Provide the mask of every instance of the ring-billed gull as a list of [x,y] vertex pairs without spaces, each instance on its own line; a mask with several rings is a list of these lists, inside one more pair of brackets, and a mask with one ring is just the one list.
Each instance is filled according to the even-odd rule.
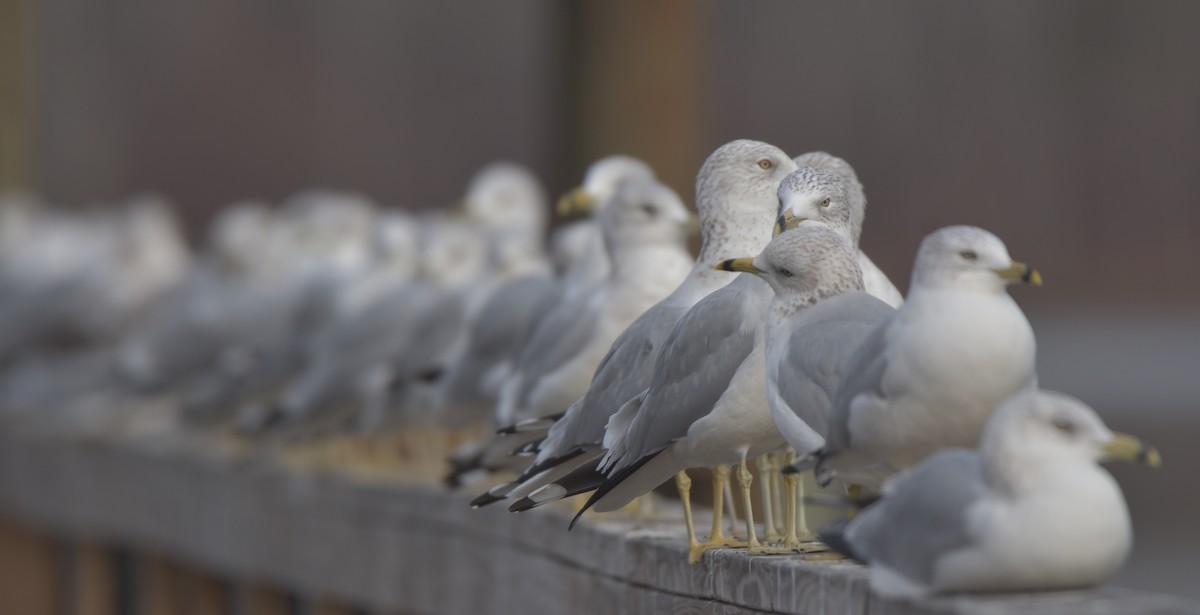
[[622,183],[631,179],[656,180],[655,172],[645,163],[634,157],[623,155],[612,155],[598,160],[589,165],[582,183],[562,196],[556,204],[557,213],[563,217],[590,216],[583,219],[565,224],[562,232],[563,236],[584,235],[586,240],[566,239],[566,241],[583,246],[585,251],[572,268],[566,272],[564,281],[569,293],[599,282],[609,273],[609,263],[596,214],[605,206]]
[[1118,484],[1097,462],[1111,458],[1159,466],[1159,453],[1131,436],[1111,432],[1094,412],[1078,399],[1048,391],[1027,390],[1003,402],[986,425],[978,450],[943,450],[884,484],[883,497],[852,519],[822,530],[821,537],[837,550],[869,565],[871,586],[882,595],[911,598],[944,592],[1030,591],[1086,587],[1099,584],[1115,572],[1129,553],[1132,540],[1129,512]]
[[[550,430],[533,465],[516,482],[500,485],[475,501],[481,505],[509,496],[520,499],[547,485],[551,490],[542,493],[542,501],[564,497],[577,490],[551,484],[568,473],[594,464],[601,454],[606,422],[621,406],[644,391],[650,385],[655,363],[675,323],[698,301],[732,281],[731,277],[712,268],[731,253],[757,253],[769,242],[771,225],[778,214],[776,191],[780,181],[795,167],[786,154],[774,146],[757,141],[739,140],[723,145],[712,153],[697,173],[696,200],[701,229],[701,244],[698,258],[687,278],[671,295],[649,310],[617,338],[595,374],[592,386]],[[531,501],[512,505],[518,510],[537,503]],[[602,476],[593,473],[589,483],[592,488]]]
[[866,339],[849,363],[836,398],[825,447],[799,462],[798,470],[816,464],[818,482],[826,485],[835,474],[845,484],[877,487],[886,476],[911,466],[941,447],[976,445],[983,424],[998,403],[1016,392],[1036,385],[1034,336],[1027,319],[1005,288],[1014,283],[1041,284],[1041,274],[1025,264],[1012,261],[1003,242],[990,232],[972,226],[950,226],[929,234],[919,246],[906,302]]
[[[600,487],[592,502],[599,512],[612,510],[674,475],[686,503],[690,484],[685,468],[714,466],[718,494],[728,473],[727,464],[739,464],[737,477],[745,506],[751,480],[745,461],[782,447],[783,442],[769,412],[765,394],[763,320],[773,294],[770,286],[752,276],[743,276],[697,303],[677,324],[656,364],[650,389],[627,404],[611,419],[603,442],[608,451],[603,463],[607,478],[593,479],[592,488]],[[857,257],[852,246],[854,205],[845,181],[836,173],[808,167],[792,171],[777,188],[777,202],[787,206],[787,228],[819,226],[843,239],[852,263]],[[577,491],[576,475],[532,493],[528,503],[513,504],[517,510]],[[708,545],[699,546],[689,522],[688,527],[693,562],[706,548],[727,543],[720,528],[721,501],[714,499],[714,526]],[[752,550],[761,552],[751,519],[747,516],[747,532]],[[781,246],[802,241],[807,235],[775,239]],[[748,267],[751,257],[724,263],[726,269],[738,264]],[[774,534],[774,522],[765,514],[768,535]],[[764,483],[764,512],[772,508]]]
[[[403,404],[408,415],[426,420],[436,401],[436,381],[466,348],[469,338],[469,327],[493,292],[507,282],[527,275],[544,276],[549,274],[544,252],[545,235],[549,212],[547,199],[539,181],[527,168],[510,162],[488,164],[473,176],[462,202],[462,212],[466,221],[483,229],[487,245],[489,266],[475,279],[438,300],[419,319],[420,325],[413,333],[403,354],[397,356],[392,366],[394,384],[403,394]],[[513,311],[488,315],[493,320],[518,328],[521,311]]]
[[[831,406],[843,374],[844,366],[861,341],[895,310],[882,300],[862,290],[863,284],[855,253],[834,249],[816,262],[809,262],[798,268],[774,263],[752,263],[748,269],[759,273],[775,291],[766,319],[765,331],[766,347],[765,355],[767,398],[775,424],[794,451],[803,456],[823,446]],[[802,496],[799,476],[790,473],[785,479],[787,485],[784,548],[798,547],[801,540],[810,536],[799,501]],[[812,288],[824,288],[824,294],[813,303]],[[796,453],[789,453],[788,464]]]
[[591,164],[582,184],[561,197],[557,205],[559,216],[588,216],[584,219],[568,222],[555,230],[551,242],[557,266],[564,272],[560,281],[538,272],[518,277],[494,292],[471,326],[468,348],[452,365],[439,385],[438,420],[440,424],[456,425],[483,418],[488,410],[494,407],[500,384],[513,368],[511,364],[525,339],[529,339],[533,329],[556,303],[573,300],[576,295],[600,282],[609,271],[609,264],[597,218],[600,209],[606,205],[622,182],[632,178],[654,179],[654,173],[644,162],[628,156],[609,156]]
[[[794,160],[798,167],[810,167],[832,172],[840,176],[847,186],[847,193],[851,203],[851,217],[852,239],[854,246],[859,246],[865,218],[867,201],[863,187],[856,173],[849,163],[843,159],[825,152],[817,151],[797,156]],[[858,255],[860,268],[862,272],[865,290],[894,307],[899,306],[903,301],[903,296],[886,275],[863,251],[859,250]],[[793,208],[781,200],[781,214],[785,215]]]
[[[506,386],[497,411],[503,423],[511,424],[521,420],[542,418],[560,413],[588,390],[593,374],[617,336],[645,311],[661,300],[685,278],[695,263],[684,246],[686,230],[692,218],[677,195],[664,185],[649,179],[630,179],[623,183],[600,215],[611,266],[610,276],[593,291],[561,305],[547,316],[547,325],[538,328],[526,349],[539,349],[538,353],[522,361],[522,368]],[[524,442],[517,441],[500,452],[505,453]],[[559,326],[555,321],[566,322],[567,326]]]
[[[756,277],[748,274],[697,304],[678,324],[657,366],[654,381],[622,443],[614,443],[608,478],[588,502],[600,512],[612,510],[674,475],[686,502],[687,488],[686,468],[714,466],[719,477],[729,465],[738,464],[736,477],[746,515],[747,544],[752,552],[768,552],[757,541],[749,492],[752,480],[746,461],[782,448],[784,441],[770,413],[766,399],[763,320],[773,296],[771,287]],[[861,283],[855,252],[845,230],[813,223],[780,234],[757,257],[733,259],[721,264],[725,270],[751,273],[788,272],[806,282],[797,301],[811,304]],[[700,545],[689,523],[690,561],[696,561],[705,550],[725,544],[715,519],[714,534],[707,545]],[[744,290],[740,301],[722,300],[750,282],[766,287],[766,292]],[[690,518],[690,505],[685,504],[685,516]]]

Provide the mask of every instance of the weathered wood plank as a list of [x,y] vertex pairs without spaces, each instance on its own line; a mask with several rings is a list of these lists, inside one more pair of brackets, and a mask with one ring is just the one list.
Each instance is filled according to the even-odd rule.
[[865,569],[849,563],[807,562],[798,557],[751,558],[737,551],[712,551],[700,565],[688,566],[677,511],[664,503],[660,519],[641,521],[618,515],[589,516],[571,532],[565,531],[571,512],[550,508],[512,516],[501,507],[469,510],[466,494],[450,494],[429,486],[356,481],[326,474],[292,472],[259,463],[213,459],[155,448],[31,438],[0,430],[0,506],[21,518],[65,535],[90,534],[132,545],[223,576],[287,588],[330,604],[351,605],[378,611],[461,613],[559,612],[584,608],[598,612],[695,612],[859,613],[900,612],[958,613],[1037,612],[1059,613],[1200,612],[1200,607],[1179,599],[1111,588],[1088,592],[990,598],[950,598],[914,605],[881,601],[868,593]]

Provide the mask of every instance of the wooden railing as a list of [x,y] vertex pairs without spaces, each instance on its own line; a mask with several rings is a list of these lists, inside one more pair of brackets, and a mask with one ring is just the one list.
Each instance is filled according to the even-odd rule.
[[976,598],[950,597],[919,604],[886,603],[868,592],[866,570],[851,562],[805,561],[800,557],[749,557],[738,551],[715,551],[695,566],[686,564],[686,546],[676,509],[664,504],[653,522],[620,515],[590,517],[567,533],[568,511],[550,508],[514,516],[501,509],[470,510],[465,495],[448,493],[436,487],[288,469],[261,460],[198,454],[164,442],[124,442],[30,433],[8,428],[0,430],[0,512],[30,532],[1,531],[0,570],[22,570],[21,591],[53,594],[53,606],[17,608],[8,600],[22,592],[0,592],[0,613],[93,613],[124,615],[252,613],[812,613],[1196,613],[1200,606],[1177,598],[1120,589]]

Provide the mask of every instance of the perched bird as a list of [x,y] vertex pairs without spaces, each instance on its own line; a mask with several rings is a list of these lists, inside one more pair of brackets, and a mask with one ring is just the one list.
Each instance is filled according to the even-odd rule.
[[0,261],[0,361],[48,348],[78,347],[116,342],[137,320],[145,308],[183,274],[191,257],[175,220],[165,203],[150,197],[136,199],[113,212],[76,214],[31,210],[22,214],[10,213],[9,227]]
[[[785,442],[772,417],[766,398],[763,319],[773,301],[771,287],[755,276],[744,276],[702,301],[680,321],[657,366],[654,381],[627,433],[622,447],[612,447],[609,454],[617,456],[605,482],[589,501],[599,511],[611,510],[675,474],[678,483],[689,483],[680,473],[691,467],[715,467],[719,477],[729,465],[737,465],[736,476],[746,514],[747,544],[752,553],[772,551],[759,544],[754,527],[750,494],[751,477],[746,461],[780,449]],[[726,260],[720,268],[760,275],[790,273],[798,288],[797,304],[812,304],[861,284],[861,276],[845,225],[840,229],[813,222],[777,236],[758,257]],[[690,561],[696,561],[705,550],[723,545],[718,540],[702,546],[689,526]],[[766,293],[744,293],[740,303],[723,299],[751,281],[767,287]],[[740,306],[747,306],[749,313],[739,313]],[[786,549],[799,547],[794,540]]]
[[[438,402],[436,384],[448,367],[460,361],[468,345],[472,323],[488,322],[476,319],[491,294],[510,281],[532,275],[548,282],[550,267],[545,256],[545,237],[549,214],[546,195],[538,179],[525,167],[509,162],[488,164],[473,176],[461,204],[464,220],[481,228],[488,251],[488,265],[477,277],[431,304],[422,316],[403,353],[395,357],[393,384],[403,390],[406,412],[412,417],[427,421]],[[489,315],[500,326],[520,328],[526,313],[514,310]]]
[[560,198],[557,207],[560,216],[586,218],[566,223],[555,230],[551,239],[554,269],[562,273],[560,280],[553,280],[551,271],[536,271],[516,278],[494,291],[471,325],[467,347],[452,363],[439,384],[436,422],[442,425],[460,426],[488,418],[488,411],[495,406],[503,382],[511,375],[519,355],[531,356],[532,350],[522,351],[523,342],[532,339],[535,330],[556,304],[573,301],[579,294],[594,288],[609,272],[609,262],[597,217],[601,209],[606,206],[621,183],[629,179],[654,179],[654,173],[644,162],[628,156],[610,156],[597,161],[590,166],[581,185]]
[[[310,333],[297,374],[284,389],[268,422],[291,424],[303,421],[316,424],[320,430],[344,427],[359,415],[367,401],[386,393],[395,376],[394,366],[397,357],[409,352],[416,334],[433,305],[457,294],[464,287],[477,279],[487,262],[487,245],[481,230],[475,225],[456,220],[434,217],[422,223],[418,277],[378,295],[355,311]],[[369,420],[380,421],[379,408],[372,408]]]
[[1101,583],[1115,573],[1130,552],[1132,538],[1129,513],[1119,485],[1097,462],[1114,458],[1157,467],[1162,463],[1158,452],[1131,436],[1111,432],[1092,409],[1077,399],[1059,393],[1029,389],[1020,392],[1001,403],[985,427],[978,450],[960,449],[942,450],[884,484],[883,497],[852,518],[823,529],[820,537],[833,548],[870,566],[871,588],[887,597],[916,598],[947,592],[1036,591],[1090,587]]
[[[798,167],[809,167],[831,172],[837,174],[845,183],[851,211],[851,236],[853,245],[858,248],[865,218],[867,201],[863,187],[856,173],[849,163],[843,159],[821,151],[798,155],[794,160]],[[866,291],[894,307],[898,307],[903,301],[903,296],[886,275],[863,251],[859,249],[858,254],[859,265],[863,275],[864,287]],[[793,206],[796,202],[794,195],[787,200],[781,189],[781,215],[805,216]]]
[[[828,417],[847,363],[859,344],[895,310],[879,298],[864,291],[856,251],[829,241],[830,249],[814,258],[815,246],[796,245],[792,248],[800,254],[782,253],[786,259],[772,258],[769,252],[747,264],[735,261],[730,266],[761,275],[776,291],[766,315],[765,342],[766,395],[774,423],[791,447],[787,463],[793,462],[796,454],[807,455],[822,447],[828,428]],[[790,474],[784,478],[787,485],[784,548],[797,548],[801,540],[811,539],[800,502],[803,497],[799,475]]]
[[531,348],[539,351],[538,361],[523,364],[516,396],[509,415],[513,421],[546,416],[563,410],[586,391],[596,367],[615,338],[633,321],[676,287],[692,267],[694,262],[684,246],[685,228],[692,218],[679,198],[667,187],[653,180],[631,179],[624,182],[600,215],[611,270],[608,278],[590,293],[562,306],[546,317],[548,322],[560,319],[574,322],[565,336],[551,338],[554,328],[540,329]]
[[610,264],[603,242],[602,232],[596,215],[609,201],[623,181],[634,179],[651,180],[657,179],[652,169],[644,162],[634,157],[622,155],[612,155],[598,160],[589,165],[582,184],[563,195],[556,204],[557,214],[564,218],[587,216],[582,219],[567,223],[556,232],[564,247],[578,247],[580,254],[571,260],[575,264],[564,273],[564,284],[568,295],[602,281],[609,271]]
[[[509,424],[528,419],[539,419],[560,413],[587,391],[595,371],[614,339],[644,312],[660,301],[686,277],[694,263],[684,244],[691,216],[677,195],[667,187],[653,180],[633,179],[624,182],[600,214],[611,270],[607,279],[573,301],[564,302],[548,314],[523,349],[519,370],[506,385],[496,410],[500,424]],[[515,447],[524,443],[501,434],[487,457],[502,459]]]
[[1012,261],[1002,240],[981,228],[951,225],[931,233],[920,243],[906,302],[865,340],[848,364],[835,401],[825,446],[796,463],[795,470],[816,466],[818,481],[825,485],[835,476],[845,484],[876,487],[889,475],[912,466],[931,453],[947,446],[975,446],[985,421],[998,403],[1016,392],[1036,385],[1034,336],[1027,319],[1005,288],[1013,283],[1041,284],[1041,275],[1027,265]]
[[[666,298],[637,319],[615,341],[594,375],[592,385],[584,396],[569,407],[562,419],[554,423],[539,451],[537,460],[514,482],[497,486],[476,500],[478,506],[509,497],[519,500],[512,507],[517,510],[595,488],[603,477],[594,471],[609,418],[624,404],[649,388],[655,365],[669,334],[681,317],[701,299],[730,283],[733,277],[712,268],[731,253],[751,253],[760,251],[770,239],[770,227],[779,212],[775,193],[779,183],[795,166],[780,149],[765,143],[740,139],[720,147],[705,161],[696,178],[696,200],[701,232],[700,253],[686,280]],[[554,484],[561,478],[577,470],[592,470],[580,484]],[[544,487],[537,499],[521,500]]]

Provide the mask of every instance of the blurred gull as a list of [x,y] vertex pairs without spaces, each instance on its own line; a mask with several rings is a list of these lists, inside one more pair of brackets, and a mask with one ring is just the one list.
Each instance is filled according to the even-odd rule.
[[545,235],[549,213],[547,200],[541,184],[529,170],[513,163],[501,162],[487,165],[472,178],[461,205],[465,221],[478,227],[483,233],[488,252],[488,267],[478,272],[476,278],[446,294],[431,304],[419,322],[402,354],[398,354],[392,367],[394,384],[400,387],[408,415],[427,422],[438,404],[436,383],[450,366],[463,363],[464,353],[468,352],[472,323],[520,329],[529,312],[514,304],[510,310],[487,314],[484,321],[479,320],[483,306],[495,292],[514,280],[540,287],[550,284],[550,267],[545,256]]
[[945,592],[1037,591],[1088,587],[1100,584],[1117,570],[1130,552],[1132,537],[1128,509],[1117,482],[1096,463],[1107,458],[1134,461],[1155,467],[1161,463],[1158,453],[1130,436],[1111,432],[1090,407],[1064,394],[1029,389],[1004,401],[987,423],[978,450],[944,449],[884,484],[883,497],[852,519],[822,530],[821,537],[835,549],[869,565],[871,587],[886,597],[917,598]]
[[1041,276],[1029,266],[1012,261],[1002,240],[981,228],[953,225],[931,233],[922,241],[915,261],[909,293],[904,304],[866,339],[844,369],[844,377],[837,394],[825,446],[798,463],[797,469],[816,466],[818,481],[825,485],[835,476],[845,484],[877,487],[886,476],[909,467],[942,447],[975,445],[985,421],[999,402],[1018,391],[1035,386],[1035,341],[1031,327],[1019,307],[1006,292],[1007,285],[1018,282],[1041,284]]
[[304,431],[318,431],[343,428],[365,408],[369,412],[361,419],[377,422],[382,420],[379,396],[384,395],[395,377],[393,369],[397,357],[406,352],[432,306],[455,294],[465,285],[477,279],[487,260],[487,244],[480,228],[464,221],[433,217],[424,220],[420,233],[419,277],[375,293],[373,298],[331,322],[313,335],[303,352],[300,371],[287,385],[278,402],[275,421],[311,423]]
[[[654,365],[673,326],[696,302],[732,281],[731,276],[711,268],[730,253],[757,252],[770,240],[770,226],[777,216],[776,191],[780,181],[795,166],[781,150],[765,143],[739,139],[722,146],[709,157],[699,171],[696,184],[696,200],[701,232],[700,254],[686,279],[675,291],[636,320],[615,340],[596,372],[587,394],[570,406],[563,418],[554,424],[540,450],[535,463],[514,483],[499,485],[473,502],[481,506],[507,497],[522,498],[577,469],[593,467],[603,451],[600,447],[609,418],[626,402],[643,392],[650,385]],[[595,487],[598,476],[593,473],[586,486],[559,485],[542,495],[547,499],[555,499]],[[521,509],[534,503],[530,502],[513,505]]]
[[[611,267],[608,278],[588,292],[563,303],[549,314],[523,349],[520,371],[506,384],[497,411],[501,424],[509,424],[525,419],[539,419],[560,413],[588,390],[594,372],[617,336],[648,309],[661,300],[687,276],[694,262],[684,246],[686,229],[692,218],[678,196],[664,185],[649,179],[630,179],[623,183],[599,215]],[[498,452],[502,455],[513,448],[505,443]]]
[[[545,198],[532,176],[527,174],[525,223],[516,232],[501,230],[496,233],[496,243],[517,243],[520,249],[507,249],[518,258],[510,258],[484,284],[480,293],[483,303],[464,317],[460,338],[445,362],[446,369],[440,375],[432,404],[435,414],[432,420],[441,426],[462,427],[480,423],[494,405],[502,376],[520,341],[531,327],[535,318],[541,316],[559,293],[553,269],[542,248],[547,216]],[[483,221],[495,220],[511,225],[517,216],[468,193],[467,204],[473,218]],[[577,250],[584,253],[587,247],[580,245]]]
[[66,339],[89,344],[114,341],[134,322],[142,309],[175,281],[185,268],[190,255],[168,206],[158,199],[144,197],[133,201],[114,212],[75,214],[32,211],[24,217],[22,234],[7,239],[0,269],[0,355],[9,358],[22,351]]
[[[655,179],[654,173],[644,162],[628,156],[617,155],[603,158],[590,165],[582,184],[561,197],[557,206],[559,215],[565,217],[588,216],[583,219],[567,222],[555,229],[550,242],[555,266],[562,276],[550,293],[543,286],[536,289],[510,289],[505,292],[515,298],[496,297],[497,307],[518,301],[517,312],[522,307],[528,309],[528,316],[523,328],[508,327],[503,329],[491,322],[478,324],[486,329],[471,339],[487,349],[471,353],[472,361],[479,364],[464,366],[455,376],[455,383],[446,385],[448,397],[474,397],[479,404],[494,407],[504,381],[513,373],[514,366],[524,347],[532,338],[536,328],[542,325],[543,319],[558,303],[574,301],[580,294],[590,292],[607,276],[610,267],[598,219],[599,212],[609,201],[619,185],[629,178]],[[478,380],[472,381],[470,374],[489,365]],[[497,311],[489,307],[480,312],[486,314]]]

